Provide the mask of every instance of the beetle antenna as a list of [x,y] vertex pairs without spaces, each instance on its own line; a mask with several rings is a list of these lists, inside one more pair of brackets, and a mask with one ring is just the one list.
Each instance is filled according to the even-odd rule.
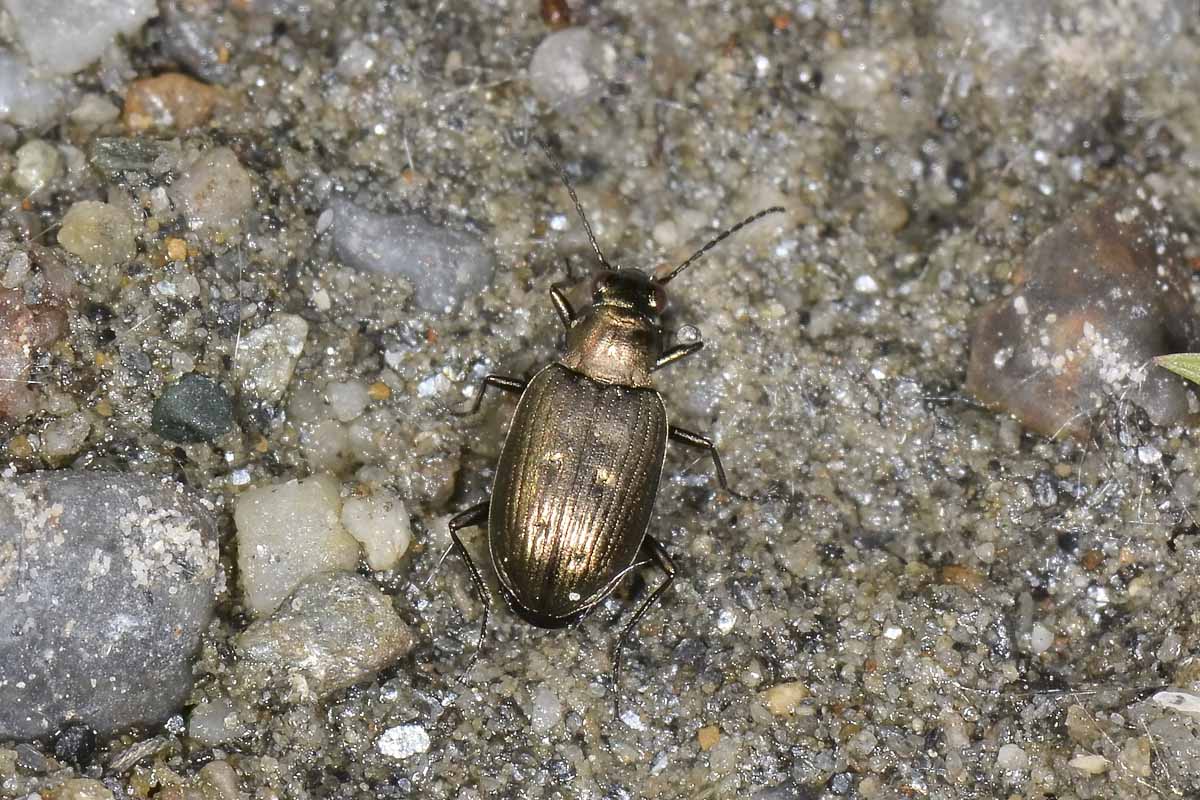
[[588,237],[590,243],[600,263],[607,269],[612,269],[599,247],[591,227],[565,169],[562,164],[554,154],[545,141],[538,139],[539,143],[546,155],[558,172],[560,177],[568,192]]
[[724,231],[711,240],[663,278],[658,281],[659,284],[666,284],[694,262],[698,260],[718,244],[748,225],[768,215],[775,213],[781,213],[785,211],[784,207],[776,206],[759,211]]

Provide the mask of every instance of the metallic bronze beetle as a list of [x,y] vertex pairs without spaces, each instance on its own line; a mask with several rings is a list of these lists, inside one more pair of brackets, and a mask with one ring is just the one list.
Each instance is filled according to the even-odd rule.
[[718,235],[661,280],[639,270],[610,266],[600,249],[566,172],[547,149],[570,195],[601,266],[594,280],[592,304],[578,315],[558,284],[549,289],[553,305],[567,331],[567,353],[526,380],[493,374],[486,376],[469,413],[477,411],[489,386],[521,396],[504,444],[490,498],[456,515],[448,524],[455,547],[464,558],[484,609],[479,645],[482,649],[490,604],[484,583],[457,531],[487,521],[489,552],[503,597],[515,613],[530,623],[543,628],[563,627],[579,620],[612,593],[618,582],[633,570],[653,562],[667,576],[638,608],[619,636],[613,655],[614,701],[617,695],[621,649],[641,618],[672,583],[676,571],[667,551],[647,530],[664,463],[667,439],[710,452],[721,488],[730,491],[718,452],[711,439],[669,424],[663,398],[652,386],[651,373],[702,349],[702,340],[667,347],[661,318],[667,303],[664,286],[718,243],[755,220],[784,210],[776,206],[760,211]]

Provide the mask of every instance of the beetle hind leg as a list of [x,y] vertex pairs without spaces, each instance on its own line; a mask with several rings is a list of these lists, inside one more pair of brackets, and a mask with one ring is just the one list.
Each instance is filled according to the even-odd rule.
[[619,635],[613,653],[611,682],[613,697],[614,718],[619,718],[621,656],[626,642],[644,616],[673,582],[676,576],[675,565],[666,550],[656,539],[647,535],[643,542],[642,549],[649,552],[649,558],[642,563],[653,563],[663,570],[666,577],[640,605]]
[[485,639],[490,608],[490,599],[483,579],[457,532],[461,529],[485,523],[488,515],[490,500],[484,501],[461,512],[451,519],[448,525],[449,531],[455,547],[468,567],[478,598],[483,608],[482,620],[476,649],[464,671],[469,672],[480,656]]

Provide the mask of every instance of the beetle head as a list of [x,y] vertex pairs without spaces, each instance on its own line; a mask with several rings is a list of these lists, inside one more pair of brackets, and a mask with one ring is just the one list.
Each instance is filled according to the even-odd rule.
[[667,297],[663,285],[641,270],[629,268],[599,270],[593,282],[593,305],[615,307],[629,310],[657,323],[667,306]]

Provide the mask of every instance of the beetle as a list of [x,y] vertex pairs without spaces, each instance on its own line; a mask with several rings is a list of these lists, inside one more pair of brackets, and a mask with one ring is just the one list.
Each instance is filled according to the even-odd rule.
[[491,603],[484,582],[458,532],[486,522],[490,557],[503,598],[515,614],[539,628],[558,628],[577,622],[612,593],[624,576],[643,566],[655,564],[666,576],[634,612],[618,637],[612,660],[612,685],[616,709],[622,648],[639,621],[672,584],[677,571],[664,545],[646,532],[664,465],[667,440],[707,451],[722,490],[746,499],[730,489],[717,448],[709,438],[669,423],[663,397],[652,385],[651,374],[703,349],[700,340],[668,346],[661,318],[667,306],[666,285],[723,240],[765,216],[784,211],[778,206],[761,210],[720,233],[660,280],[638,269],[610,265],[599,246],[565,169],[543,143],[574,205],[599,264],[590,305],[578,314],[558,282],[550,287],[551,302],[566,331],[566,352],[528,380],[490,373],[483,380],[468,414],[478,411],[489,388],[521,395],[502,448],[489,498],[457,514],[448,524],[454,547],[465,561],[484,612],[473,664],[482,650]]

